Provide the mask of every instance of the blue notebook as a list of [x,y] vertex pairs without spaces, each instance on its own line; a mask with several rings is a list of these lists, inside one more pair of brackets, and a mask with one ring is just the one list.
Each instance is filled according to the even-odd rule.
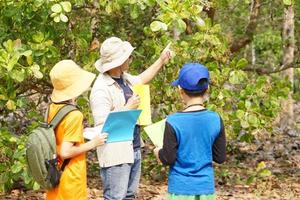
[[101,132],[103,133],[104,132],[108,133],[108,138],[107,143],[119,142],[126,141],[132,141],[134,136],[133,135],[135,126],[139,117],[141,113],[141,110],[129,110],[127,111],[111,112],[108,116],[105,122]]

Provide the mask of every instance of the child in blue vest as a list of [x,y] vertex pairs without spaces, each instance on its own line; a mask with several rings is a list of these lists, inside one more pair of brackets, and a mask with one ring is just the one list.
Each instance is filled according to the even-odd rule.
[[183,111],[177,112],[167,117],[166,126],[164,136],[163,146],[161,149],[157,148],[154,151],[156,158],[166,165],[170,165],[168,184],[168,200],[216,200],[215,192],[213,162],[214,161],[219,164],[224,162],[226,158],[226,141],[224,127],[222,120],[219,114],[209,110],[204,107],[204,102],[207,94],[209,83],[209,73],[207,68],[198,63],[189,63],[184,65],[180,71],[178,79],[171,84],[174,86],[179,86],[180,95],[185,105]]

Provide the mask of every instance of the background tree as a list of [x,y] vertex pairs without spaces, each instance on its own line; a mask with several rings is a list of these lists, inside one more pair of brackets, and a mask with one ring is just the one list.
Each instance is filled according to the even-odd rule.
[[[114,35],[131,42],[136,48],[132,65],[133,73],[143,71],[146,66],[155,60],[164,46],[171,40],[176,55],[173,61],[165,67],[151,85],[153,116],[155,122],[168,114],[181,108],[180,100],[169,83],[176,77],[180,67],[186,62],[195,61],[205,64],[211,72],[212,81],[211,93],[207,106],[221,114],[227,127],[227,131],[231,146],[240,141],[252,142],[256,132],[270,133],[275,119],[281,111],[280,103],[282,99],[287,97],[292,88],[288,79],[282,79],[279,72],[291,68],[299,67],[299,41],[296,37],[294,51],[296,60],[290,59],[283,62],[284,53],[283,46],[290,47],[285,38],[293,38],[288,34],[283,37],[284,11],[294,6],[296,15],[295,36],[300,34],[299,16],[300,6],[291,0],[211,0],[191,0],[187,1],[163,0],[76,0],[69,1],[50,0],[0,1],[0,125],[0,188],[2,192],[21,185],[31,188],[38,188],[27,173],[24,156],[25,150],[24,142],[29,132],[43,119],[42,114],[45,109],[51,89],[48,74],[53,65],[61,59],[72,59],[89,71],[96,72],[93,65],[99,54],[99,47],[104,39]],[[77,101],[87,117],[87,124],[92,125],[92,119],[88,104],[88,99],[86,94]],[[145,174],[156,168],[145,158],[144,167]],[[295,84],[299,79],[300,72],[296,71]],[[13,169],[7,172],[7,168]]]

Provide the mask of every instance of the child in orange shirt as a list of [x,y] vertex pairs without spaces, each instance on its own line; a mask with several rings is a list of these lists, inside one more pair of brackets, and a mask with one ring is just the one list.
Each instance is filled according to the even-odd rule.
[[[107,134],[102,134],[98,136],[86,143],[84,143],[83,132],[83,115],[78,109],[69,113],[60,123],[55,130],[57,149],[60,166],[65,159],[71,159],[64,169],[64,170],[60,179],[60,184],[56,187],[46,192],[46,200],[87,200],[87,185],[85,152],[86,152],[96,147],[104,144],[107,138]],[[95,77],[95,75],[80,68],[76,63],[71,60],[64,60],[57,63],[50,72],[50,77],[54,88],[51,97],[52,103],[49,109],[48,122],[50,122],[55,115],[64,105],[69,104],[75,105],[75,99],[90,87],[91,84]]]

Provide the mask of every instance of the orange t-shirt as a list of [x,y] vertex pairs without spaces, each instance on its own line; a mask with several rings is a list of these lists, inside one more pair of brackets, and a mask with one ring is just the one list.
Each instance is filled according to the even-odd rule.
[[[46,200],[87,200],[87,188],[86,167],[85,152],[75,157],[73,157],[65,168],[63,172],[60,180],[60,184],[55,188],[47,191],[46,196]],[[63,161],[59,156],[60,155],[61,147],[63,141],[73,142],[76,146],[84,143],[83,132],[83,114],[77,110],[73,111],[66,116],[57,127],[55,130],[56,136],[57,152],[59,160],[59,165],[61,165]],[[48,122],[53,118],[58,111],[64,104],[51,104],[49,111]]]

